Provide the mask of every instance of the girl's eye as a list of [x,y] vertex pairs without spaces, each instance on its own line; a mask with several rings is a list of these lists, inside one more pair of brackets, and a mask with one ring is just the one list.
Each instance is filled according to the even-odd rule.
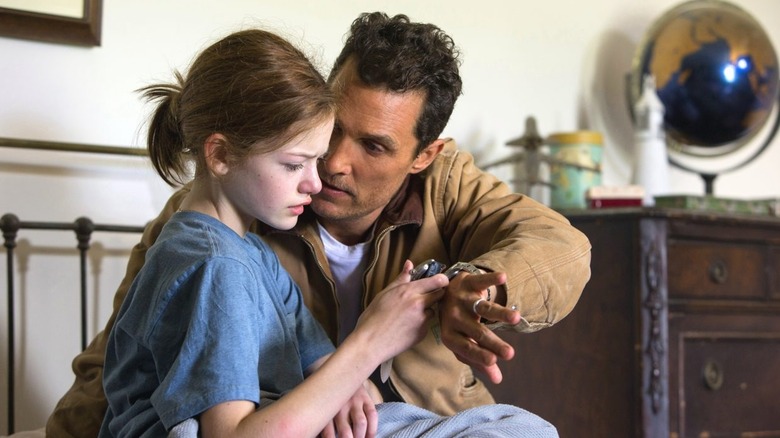
[[293,172],[301,170],[304,168],[304,165],[299,163],[297,164],[286,164],[284,165],[287,171]]

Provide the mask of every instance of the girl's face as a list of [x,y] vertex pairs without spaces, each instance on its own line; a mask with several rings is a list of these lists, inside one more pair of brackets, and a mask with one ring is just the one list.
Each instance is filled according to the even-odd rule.
[[285,230],[294,227],[305,206],[311,203],[311,195],[318,193],[322,187],[317,170],[317,162],[327,151],[334,123],[333,118],[329,118],[322,123],[296,137],[277,150],[267,153],[250,155],[244,162],[231,168],[223,181],[224,190],[234,205],[238,214],[247,226],[256,218],[275,228]]

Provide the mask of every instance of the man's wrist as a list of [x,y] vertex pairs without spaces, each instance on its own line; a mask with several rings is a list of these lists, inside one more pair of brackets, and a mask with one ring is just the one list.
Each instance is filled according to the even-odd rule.
[[[470,274],[483,274],[486,272],[470,263],[466,262],[457,262],[447,269],[444,273],[450,280],[462,272],[466,272]],[[487,295],[485,298],[486,301],[491,302],[496,295],[492,293],[492,286],[490,286],[486,289],[487,291]]]
[[444,273],[450,280],[462,272],[467,272],[471,274],[481,274],[482,272],[480,269],[470,263],[466,262],[457,262],[447,269]]

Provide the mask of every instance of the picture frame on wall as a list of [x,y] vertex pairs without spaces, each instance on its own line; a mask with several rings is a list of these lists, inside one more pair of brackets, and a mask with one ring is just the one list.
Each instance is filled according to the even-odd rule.
[[90,47],[101,46],[101,34],[102,0],[0,0],[0,37],[7,37],[62,44]]

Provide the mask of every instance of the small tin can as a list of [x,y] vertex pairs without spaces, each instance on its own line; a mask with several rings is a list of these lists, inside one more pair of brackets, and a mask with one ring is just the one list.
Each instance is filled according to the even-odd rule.
[[551,158],[550,175],[551,191],[550,206],[556,209],[587,208],[587,203],[585,194],[590,187],[601,185],[601,170],[603,137],[601,133],[593,131],[576,131],[550,134],[547,141]]

